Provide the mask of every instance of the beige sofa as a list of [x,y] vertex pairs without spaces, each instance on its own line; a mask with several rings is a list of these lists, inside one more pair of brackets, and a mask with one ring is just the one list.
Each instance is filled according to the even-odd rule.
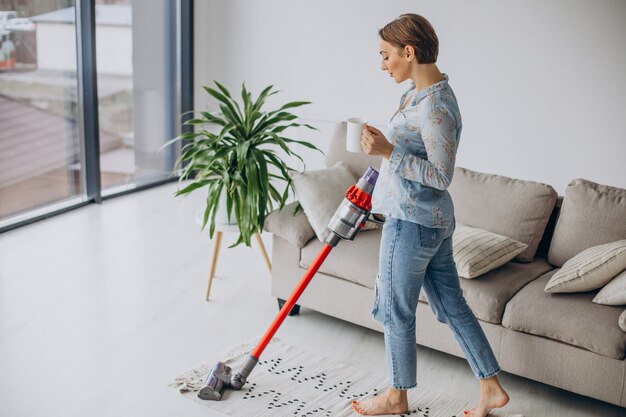
[[[626,406],[626,334],[617,324],[624,307],[598,305],[591,301],[597,291],[566,294],[550,294],[543,291],[548,280],[565,261],[588,247],[615,240],[626,238],[626,190],[602,186],[583,180],[573,180],[562,199],[549,185],[524,181],[457,168],[450,190],[454,203],[457,222],[508,236],[529,245],[528,249],[512,261],[476,279],[460,279],[464,294],[487,336],[501,367],[505,371],[621,406]],[[374,297],[374,284],[378,268],[378,251],[381,231],[362,231],[354,241],[341,241],[328,257],[298,302],[302,306],[381,332],[382,328],[370,315]],[[287,299],[322,246],[303,213],[293,216],[294,203],[268,217],[265,229],[273,233],[272,295],[280,299]],[[417,311],[417,343],[463,358],[462,352],[447,325],[436,320],[422,291]],[[327,167],[342,159],[356,178],[370,165],[379,169],[381,159],[345,152],[345,124],[337,124],[326,159]]]

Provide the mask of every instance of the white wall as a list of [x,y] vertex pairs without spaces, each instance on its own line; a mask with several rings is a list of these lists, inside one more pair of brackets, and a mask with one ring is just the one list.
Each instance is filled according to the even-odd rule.
[[[197,0],[195,4],[196,109],[207,107],[208,100],[200,85],[216,79],[238,92],[242,81],[257,95],[264,86],[272,83],[284,92],[273,97],[275,105],[292,100],[309,100],[315,102],[296,113],[323,130],[321,135],[301,134],[325,148],[334,122],[352,116],[364,116],[376,125],[383,126],[396,109],[401,93],[409,84],[396,85],[380,68],[377,30],[403,12],[413,12],[426,16],[436,29],[440,40],[439,69],[448,74],[460,104],[464,126],[456,164],[476,170],[549,183],[562,195],[569,180],[578,177],[626,188],[626,0],[573,0],[457,1],[347,0],[341,1],[263,0]],[[308,168],[322,167],[322,160],[317,154],[303,152],[309,160]]]

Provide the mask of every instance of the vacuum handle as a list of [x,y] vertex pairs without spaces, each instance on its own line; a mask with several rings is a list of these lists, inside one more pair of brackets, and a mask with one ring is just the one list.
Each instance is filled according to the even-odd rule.
[[384,225],[385,221],[386,220],[382,220],[382,221],[375,218],[373,213],[370,212],[366,220],[376,224],[383,225]]
[[287,300],[255,349],[252,353],[252,356],[258,360],[263,351],[284,320],[287,316],[318,270],[321,265],[329,254],[333,247],[327,243],[325,243],[316,258],[310,266],[291,295]]

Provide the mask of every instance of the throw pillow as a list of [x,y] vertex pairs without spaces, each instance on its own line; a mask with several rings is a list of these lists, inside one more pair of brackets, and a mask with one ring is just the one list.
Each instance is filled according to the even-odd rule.
[[512,259],[527,248],[528,245],[507,237],[484,230],[467,226],[461,224],[457,224],[453,237],[453,256],[456,263],[459,276],[470,279],[475,278],[504,264]]
[[293,214],[298,203],[296,202],[284,206],[282,210],[275,210],[268,214],[263,225],[265,230],[276,235],[298,247],[301,248],[316,235],[302,209],[297,214]]
[[599,291],[592,301],[597,304],[610,305],[622,305],[626,304],[626,270],[624,270],[614,278]]
[[551,293],[574,292],[581,292],[593,290],[602,287],[622,271],[626,268],[626,239],[592,247],[584,250],[567,261],[560,270],[553,275],[546,286],[544,291]]
[[[350,172],[344,162],[340,161],[333,166],[325,169],[308,171],[291,175],[297,198],[301,205],[318,239],[323,242],[328,234],[327,225],[339,206],[342,202],[349,187],[356,184],[357,180]],[[368,221],[362,231],[376,228],[375,224]]]
[[620,329],[621,328],[625,333],[626,331],[626,310],[624,310],[619,317],[618,321]]

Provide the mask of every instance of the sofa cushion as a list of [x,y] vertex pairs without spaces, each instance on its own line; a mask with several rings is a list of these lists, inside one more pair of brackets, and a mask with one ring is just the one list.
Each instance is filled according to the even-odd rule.
[[[373,289],[379,265],[379,249],[382,230],[381,228],[365,233],[359,233],[357,237],[354,241],[342,240],[330,253],[324,262],[319,268],[319,272],[341,278],[367,287]],[[306,246],[302,248],[300,258],[300,267],[307,269],[314,261],[322,247],[322,243],[318,239],[313,239]]]
[[282,210],[275,210],[268,214],[263,225],[265,230],[278,236],[299,248],[303,247],[307,242],[315,236],[315,233],[302,209],[296,214],[293,213],[298,203],[297,201],[284,206]]
[[618,322],[624,307],[598,305],[592,302],[595,292],[559,294],[546,293],[543,290],[551,276],[559,270],[553,270],[528,284],[516,294],[506,306],[502,323],[507,328],[526,333],[545,337],[583,348],[608,357],[621,360],[625,357],[626,335],[620,328]]
[[559,271],[552,276],[545,289],[546,292],[554,293],[561,292],[577,292],[588,291],[600,288],[609,282],[626,268],[626,239],[592,247],[585,250],[568,260]]
[[626,270],[624,270],[601,289],[592,301],[597,304],[610,305],[626,305]]
[[510,238],[481,229],[471,227],[460,224],[457,224],[453,237],[453,253],[459,276],[468,279],[475,278],[504,264],[526,249],[528,245],[522,243]]
[[528,245],[527,249],[518,255],[515,259],[522,262],[531,262],[534,257],[557,198],[557,193],[551,186],[531,181],[519,180],[497,175],[482,173],[463,168],[457,167],[454,173],[453,180],[449,188],[455,207],[455,216],[458,223],[486,230],[506,236]]
[[339,161],[343,161],[355,178],[360,178],[365,172],[369,166],[379,170],[383,158],[379,156],[370,156],[364,153],[356,153],[347,151],[346,146],[347,123],[344,121],[336,124],[331,139],[325,161],[326,167],[332,167]]
[[626,189],[602,185],[582,179],[575,179],[566,187],[565,195],[548,254],[548,261],[559,268],[569,259],[584,250],[590,247],[626,238]]
[[[467,302],[477,318],[484,321],[496,324],[501,323],[507,302],[522,288],[529,282],[535,279],[553,268],[542,258],[537,258],[533,263],[523,263],[509,262],[500,267],[485,274],[479,278],[471,280],[461,279],[460,284]],[[425,292],[420,291],[420,301],[428,302]]]

